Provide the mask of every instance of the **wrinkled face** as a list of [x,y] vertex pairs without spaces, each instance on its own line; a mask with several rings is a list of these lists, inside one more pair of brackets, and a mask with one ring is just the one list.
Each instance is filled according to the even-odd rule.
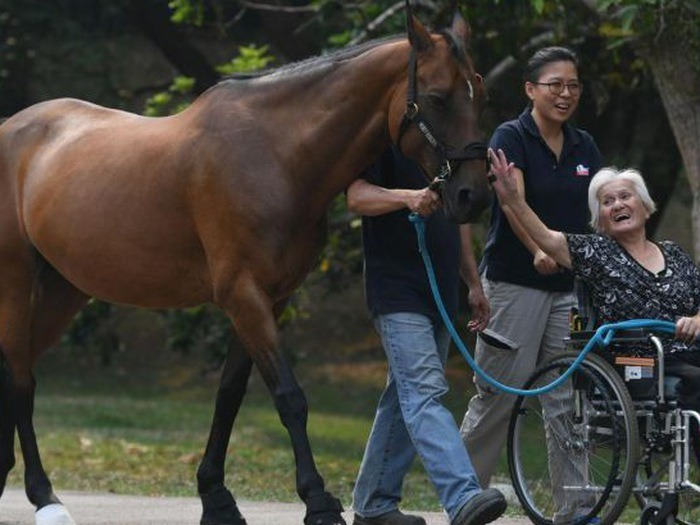
[[636,192],[632,181],[619,179],[612,181],[601,187],[598,193],[599,207],[599,217],[598,228],[601,233],[609,234],[613,239],[628,233],[637,233],[644,230],[647,220],[650,215],[643,202]]
[[563,123],[569,120],[578,106],[582,89],[582,85],[578,78],[578,73],[575,63],[568,61],[556,61],[542,67],[537,82],[525,82],[526,93],[532,102],[534,113],[544,120]]
[[[490,203],[490,193],[486,178],[485,147],[478,126],[478,118],[484,98],[483,80],[474,70],[472,63],[465,50],[468,30],[464,21],[458,17],[452,27],[453,42],[444,37],[432,37],[426,46],[418,52],[416,99],[420,116],[432,135],[447,153],[448,158],[458,158],[469,144],[480,143],[482,148],[470,148],[475,157],[467,160],[453,160],[450,164],[451,172],[446,178],[442,188],[443,209],[450,220],[457,223],[474,222]],[[444,166],[444,158],[439,151],[421,131],[418,124],[413,123],[402,138],[400,145],[402,151],[419,162],[429,180],[433,180]]]

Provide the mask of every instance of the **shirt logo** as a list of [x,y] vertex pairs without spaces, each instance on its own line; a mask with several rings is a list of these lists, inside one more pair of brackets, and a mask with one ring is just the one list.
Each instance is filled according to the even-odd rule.
[[581,164],[580,164],[576,166],[576,175],[579,176],[589,176],[590,172],[589,168],[588,167]]

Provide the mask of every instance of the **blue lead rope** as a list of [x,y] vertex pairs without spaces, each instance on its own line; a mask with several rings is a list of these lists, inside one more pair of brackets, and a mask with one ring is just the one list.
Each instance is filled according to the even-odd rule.
[[460,352],[474,372],[490,385],[507,393],[522,396],[534,396],[548,392],[567,380],[585,358],[588,352],[597,345],[603,347],[609,345],[616,331],[629,329],[646,328],[660,332],[675,333],[675,324],[669,321],[649,319],[635,319],[616,323],[606,324],[599,327],[576,359],[561,376],[547,385],[533,389],[519,389],[500,383],[485,372],[478,366],[460,338],[452,322],[447,313],[438,288],[432,263],[425,240],[425,220],[420,215],[413,213],[408,216],[415,228],[418,240],[418,245],[426,270],[435,301],[442,318],[452,338]]

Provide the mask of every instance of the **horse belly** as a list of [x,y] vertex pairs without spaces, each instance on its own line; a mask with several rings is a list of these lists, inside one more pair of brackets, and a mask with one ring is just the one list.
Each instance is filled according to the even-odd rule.
[[120,234],[118,225],[111,225],[116,234],[105,233],[111,228],[82,228],[80,232],[71,235],[52,226],[39,224],[30,232],[33,243],[42,255],[70,282],[86,294],[111,302],[138,306],[163,308],[189,306],[211,300],[211,285],[203,255],[196,245],[189,247],[181,243],[168,241],[169,233],[181,235],[181,232],[161,232],[163,237],[157,244],[153,238],[148,239]]

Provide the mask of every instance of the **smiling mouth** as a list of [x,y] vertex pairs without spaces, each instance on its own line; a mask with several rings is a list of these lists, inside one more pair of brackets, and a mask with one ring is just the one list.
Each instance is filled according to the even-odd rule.
[[555,107],[560,110],[563,111],[567,111],[570,109],[570,105],[568,104],[555,104]]
[[617,223],[630,219],[632,217],[628,214],[622,214],[613,218],[613,221]]

